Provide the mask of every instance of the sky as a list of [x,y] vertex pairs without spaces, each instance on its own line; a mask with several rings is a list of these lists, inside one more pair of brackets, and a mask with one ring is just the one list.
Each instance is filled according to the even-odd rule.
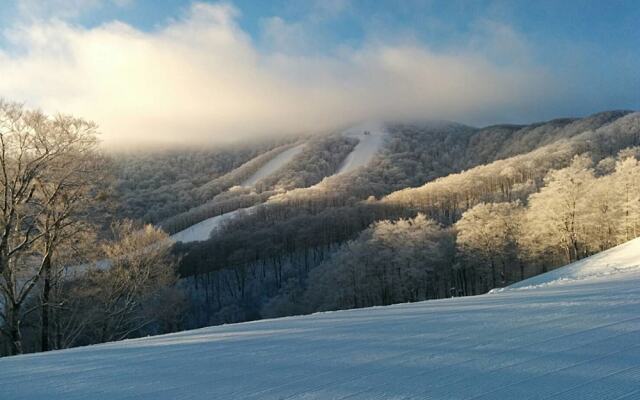
[[591,1],[403,0],[248,0],[222,1],[149,0],[0,0],[0,97],[51,113],[69,113],[98,122],[106,146],[126,146],[146,144],[216,143],[273,134],[322,132],[369,120],[452,120],[477,126],[499,123],[524,123],[566,116],[580,116],[611,109],[640,110],[640,1]]

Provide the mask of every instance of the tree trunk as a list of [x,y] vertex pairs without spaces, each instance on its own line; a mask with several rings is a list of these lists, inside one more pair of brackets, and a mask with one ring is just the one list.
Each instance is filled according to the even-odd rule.
[[50,349],[49,343],[50,319],[50,307],[49,305],[51,293],[51,260],[47,257],[44,261],[44,282],[42,296],[41,326],[41,350],[44,352]]
[[22,342],[22,337],[20,327],[21,322],[20,317],[20,304],[13,304],[9,314],[9,323],[10,347],[11,355],[17,355],[23,353]]
[[493,259],[491,259],[491,266],[492,284],[492,288],[496,288],[496,272],[495,263]]

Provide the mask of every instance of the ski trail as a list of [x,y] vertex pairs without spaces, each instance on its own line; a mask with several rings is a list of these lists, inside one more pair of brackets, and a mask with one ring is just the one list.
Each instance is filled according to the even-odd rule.
[[[344,136],[358,139],[358,143],[353,150],[345,159],[333,176],[353,171],[368,164],[381,149],[388,134],[383,124],[370,122],[355,126],[343,132]],[[221,224],[246,212],[252,212],[256,206],[237,210],[207,219],[189,227],[171,236],[172,241],[187,243],[207,240],[213,230],[217,229]],[[261,180],[271,175],[284,166],[303,150],[305,144],[301,144],[281,152],[240,185],[242,186],[253,186]],[[322,184],[319,183],[306,189],[317,187]]]
[[[223,223],[246,213],[250,213],[255,210],[255,206],[236,210],[206,219],[170,236],[173,241],[178,242],[187,243],[197,241],[203,241],[208,239],[213,231],[219,228]],[[241,183],[241,186],[249,187],[254,185],[263,179],[271,175],[287,164],[304,149],[305,145],[304,143],[283,151],[269,161],[245,181]]]
[[271,175],[291,161],[292,159],[302,151],[306,144],[300,144],[282,152],[269,161],[251,176],[239,185],[242,186],[253,186],[261,180]]
[[345,159],[335,175],[351,172],[359,168],[367,165],[381,149],[388,134],[383,124],[377,123],[365,123],[353,127],[347,130],[343,134],[344,136],[358,139],[359,141],[354,149]]
[[209,218],[191,226],[170,236],[170,239],[177,242],[187,243],[197,241],[204,241],[208,239],[213,231],[216,230],[225,222],[244,214],[249,214],[255,211],[256,206],[251,206],[253,207],[242,208],[216,216]]

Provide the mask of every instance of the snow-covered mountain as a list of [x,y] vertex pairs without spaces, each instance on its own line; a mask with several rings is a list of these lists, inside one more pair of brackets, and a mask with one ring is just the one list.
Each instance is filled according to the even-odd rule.
[[[363,123],[345,130],[341,135],[348,138],[354,139],[358,142],[353,149],[346,156],[332,176],[351,173],[367,166],[382,149],[388,134],[384,124],[378,123]],[[171,237],[174,241],[186,243],[207,240],[213,230],[217,229],[225,222],[242,215],[255,211],[255,206],[232,210],[206,219],[196,223],[175,233]],[[241,183],[241,187],[252,187],[266,179],[273,176],[290,164],[294,158],[302,152],[305,147],[304,143],[284,150],[276,155]]]
[[213,327],[179,333],[61,351],[0,359],[0,399],[85,399],[381,399],[640,399],[640,238],[607,251],[492,294],[319,314]]

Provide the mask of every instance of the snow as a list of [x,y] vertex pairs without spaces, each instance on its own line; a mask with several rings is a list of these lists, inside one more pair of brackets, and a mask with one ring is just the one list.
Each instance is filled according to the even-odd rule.
[[271,175],[291,161],[291,160],[303,150],[305,144],[301,144],[283,151],[269,161],[245,181],[241,183],[241,186],[252,186],[261,180]]
[[[343,132],[344,136],[356,138],[359,142],[354,149],[345,159],[334,175],[350,172],[367,165],[380,150],[388,134],[383,124],[379,123],[368,122],[350,128]],[[174,241],[184,243],[207,240],[213,230],[218,228],[223,222],[236,217],[243,212],[251,211],[253,207],[233,211],[207,219],[189,227],[171,236]],[[303,150],[305,144],[301,144],[281,152],[272,159],[241,184],[241,186],[252,186],[261,180],[271,175],[284,166]],[[310,188],[319,186],[315,185]]]
[[[386,129],[383,124],[370,122],[355,126],[347,130],[342,135],[358,139],[359,141],[353,151],[347,156],[338,170],[337,174],[347,173],[359,168],[367,165],[379,151],[384,143],[387,133]],[[367,134],[364,132],[370,132]]]
[[187,243],[197,241],[204,241],[208,239],[213,231],[219,228],[223,223],[243,214],[251,213],[255,210],[255,206],[243,208],[209,218],[191,226],[170,236],[173,241]]
[[[177,242],[181,242],[185,243],[197,241],[203,241],[209,238],[212,231],[220,227],[223,223],[244,213],[253,211],[255,207],[249,207],[236,210],[204,220],[172,235],[171,239]],[[303,150],[305,144],[301,144],[283,151],[270,160],[240,185],[245,187],[254,185],[261,180],[269,176],[284,166]]]
[[640,241],[636,240],[602,254],[523,283],[530,290],[507,290],[494,294],[319,314],[213,327],[173,334],[74,349],[0,359],[0,399],[69,400],[80,399],[413,399],[563,399],[567,400],[640,399]]
[[495,290],[499,291],[521,289],[528,289],[542,286],[563,284],[578,280],[585,280],[592,279],[631,270],[640,270],[640,237],[619,246],[613,248],[555,270],[518,282],[506,288]]

